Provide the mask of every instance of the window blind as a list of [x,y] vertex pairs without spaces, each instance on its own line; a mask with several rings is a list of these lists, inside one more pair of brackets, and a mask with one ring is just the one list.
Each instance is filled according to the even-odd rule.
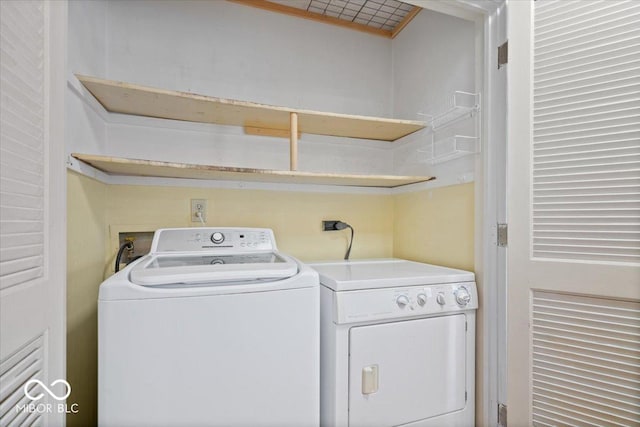
[[532,170],[532,252],[534,258],[546,258],[631,263],[640,263],[640,1],[565,1],[539,0],[534,3],[533,137]]
[[2,95],[0,102],[0,290],[43,276],[44,215],[44,84],[43,79],[44,41],[44,26],[43,1],[2,1],[0,17],[0,46],[2,58],[0,62],[0,87]]

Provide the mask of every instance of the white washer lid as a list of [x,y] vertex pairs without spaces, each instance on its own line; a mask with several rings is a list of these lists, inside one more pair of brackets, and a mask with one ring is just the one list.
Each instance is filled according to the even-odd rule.
[[398,259],[373,259],[367,260],[328,262],[314,263],[308,264],[319,273],[321,284],[336,291],[343,291],[421,285],[428,285],[461,282],[470,282],[475,280],[475,273],[462,270]]
[[167,253],[158,253],[149,255],[136,264],[130,271],[130,278],[133,283],[145,286],[181,285],[207,284],[237,282],[243,281],[248,283],[264,280],[281,280],[294,276],[298,271],[297,265],[293,259],[275,252],[252,252],[248,253],[219,254],[197,253],[179,254]]

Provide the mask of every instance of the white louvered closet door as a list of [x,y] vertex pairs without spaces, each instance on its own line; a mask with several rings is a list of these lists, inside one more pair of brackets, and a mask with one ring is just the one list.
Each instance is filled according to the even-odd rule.
[[[64,152],[64,93],[66,78],[66,1],[2,0],[0,4],[0,322],[0,426],[65,425],[65,412],[57,405],[65,401],[54,400],[34,379],[49,387],[59,397],[65,395],[66,389],[59,383],[51,388],[53,381],[65,378],[65,318],[66,232],[65,225],[66,191]],[[39,406],[38,410],[28,409],[31,403]]]
[[508,254],[508,381],[507,400],[509,425],[640,426],[640,1],[537,0],[509,2],[508,125],[508,187],[509,231]]

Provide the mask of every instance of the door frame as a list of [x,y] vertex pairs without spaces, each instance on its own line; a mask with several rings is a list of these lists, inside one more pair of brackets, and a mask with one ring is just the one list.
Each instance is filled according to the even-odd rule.
[[494,9],[485,15],[484,25],[485,29],[484,79],[483,134],[482,158],[475,167],[483,172],[477,174],[476,183],[476,209],[482,208],[481,214],[476,213],[476,239],[481,243],[476,243],[476,269],[481,272],[481,277],[484,285],[479,297],[483,308],[482,314],[478,320],[484,332],[484,340],[478,347],[478,355],[477,370],[483,374],[482,390],[478,390],[482,399],[478,406],[483,409],[477,412],[477,425],[495,426],[499,425],[498,410],[500,404],[506,403],[507,373],[506,365],[507,355],[507,246],[498,246],[498,223],[507,224],[507,92],[508,88],[506,64],[498,68],[498,47],[507,40],[507,2],[503,1]]
[[[45,276],[50,281],[47,289],[50,312],[46,316],[54,323],[47,335],[47,343],[50,360],[47,375],[50,379],[66,378],[66,303],[67,299],[66,286],[67,261],[66,256],[66,240],[67,232],[66,209],[67,203],[65,127],[66,129],[65,105],[67,70],[67,1],[45,1],[45,70],[46,140],[46,151],[47,165],[46,176],[49,181],[45,201],[48,217],[45,222],[48,228],[45,234],[45,244],[48,255],[45,259]],[[66,413],[51,413],[50,425],[66,425]]]

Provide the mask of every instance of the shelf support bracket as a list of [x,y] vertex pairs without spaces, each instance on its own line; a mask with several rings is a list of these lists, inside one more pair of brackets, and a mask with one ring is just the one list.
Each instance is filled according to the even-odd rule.
[[292,111],[290,114],[290,171],[296,171],[298,166],[298,114]]

